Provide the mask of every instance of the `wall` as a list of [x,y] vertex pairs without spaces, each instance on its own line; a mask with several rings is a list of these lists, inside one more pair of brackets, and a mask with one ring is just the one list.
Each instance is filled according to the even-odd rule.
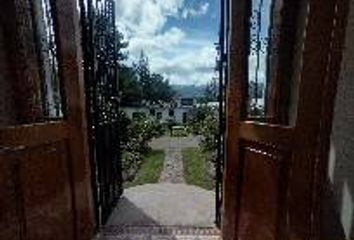
[[170,108],[154,108],[155,110],[155,116],[150,115],[150,111],[149,108],[145,107],[122,107],[121,109],[127,114],[128,118],[132,119],[133,117],[133,113],[136,112],[143,113],[148,117],[150,117],[157,120],[156,116],[158,112],[161,112],[162,114],[161,122],[166,122],[171,119],[175,121],[179,124],[183,124],[183,113],[187,112],[187,116],[188,115],[192,108],[188,107],[181,107],[173,108],[174,112],[174,117],[169,116],[169,112]]
[[339,80],[335,108],[331,146],[330,153],[329,169],[328,174],[330,179],[333,184],[334,200],[337,212],[347,239],[354,240],[354,0],[351,0],[345,47],[340,78]]

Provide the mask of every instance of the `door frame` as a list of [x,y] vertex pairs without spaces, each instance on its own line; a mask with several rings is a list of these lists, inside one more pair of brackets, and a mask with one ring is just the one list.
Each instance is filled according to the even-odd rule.
[[[68,165],[68,170],[70,186],[70,192],[73,228],[73,239],[91,239],[94,232],[94,219],[89,159],[88,152],[84,90],[84,83],[82,65],[80,30],[77,6],[75,1],[67,0],[50,0],[56,28],[58,62],[61,85],[66,95],[62,97],[65,105],[64,112],[65,117],[61,120],[9,126],[0,128],[0,150],[6,155],[21,152],[33,147],[42,149],[45,145],[58,142],[65,141],[65,146],[68,152],[66,161]],[[7,27],[12,39],[17,40],[7,42],[14,51],[22,56],[22,66],[12,59],[11,64],[11,70],[15,70],[10,76],[13,82],[28,79],[39,81],[39,77],[36,73],[35,59],[31,61],[34,51],[28,54],[21,52],[15,46],[20,45],[24,50],[30,52],[33,46],[33,40],[28,35],[20,31],[31,27],[29,20],[30,2],[23,0],[7,0],[4,5],[7,12],[2,20],[13,28]],[[25,229],[26,220],[21,218],[19,223],[21,229]],[[21,232],[21,239],[26,236],[26,229]],[[24,218],[26,213],[22,212],[19,217]],[[17,205],[24,204],[20,198]],[[41,175],[41,170],[36,173]],[[19,67],[23,67],[26,71]]]
[[[307,0],[308,8],[306,30],[306,36],[303,41],[303,49],[301,56],[303,63],[299,78],[300,83],[299,92],[300,97],[297,108],[298,115],[294,127],[261,123],[254,121],[245,121],[245,103],[247,84],[247,61],[248,57],[247,46],[248,37],[247,10],[250,4],[250,0],[230,0],[231,6],[231,32],[229,36],[230,41],[228,57],[229,61],[229,77],[227,89],[226,145],[226,159],[224,179],[224,200],[223,204],[224,212],[222,230],[224,240],[237,239],[238,214],[241,198],[238,194],[242,186],[242,178],[239,146],[242,139],[260,142],[272,139],[272,143],[290,145],[301,149],[301,154],[294,154],[292,161],[297,163],[306,161],[306,168],[300,164],[292,166],[292,174],[299,175],[307,175],[309,184],[307,189],[295,182],[290,182],[289,188],[301,187],[310,197],[307,202],[301,200],[304,195],[295,196],[289,199],[285,208],[289,209],[293,205],[304,203],[304,207],[297,209],[300,215],[313,216],[308,227],[303,234],[310,239],[319,239],[322,230],[320,201],[323,195],[323,186],[326,182],[327,158],[328,153],[336,85],[338,79],[347,18],[348,1],[333,1],[325,5],[322,0]],[[288,237],[289,232],[284,232],[283,236]],[[289,214],[298,215],[294,211]],[[333,24],[334,18],[338,24]],[[333,32],[338,34],[332,36]]]
[[75,230],[77,239],[90,239],[93,235],[95,223],[94,212],[93,196],[91,184],[91,169],[89,159],[89,153],[87,131],[87,121],[85,99],[85,93],[82,60],[81,37],[78,10],[76,2],[69,0],[52,0],[55,4],[54,12],[56,13],[57,23],[59,68],[61,71],[61,78],[66,100],[66,118],[69,128],[70,138],[69,145],[70,145],[72,180],[74,212],[75,212],[74,218]]

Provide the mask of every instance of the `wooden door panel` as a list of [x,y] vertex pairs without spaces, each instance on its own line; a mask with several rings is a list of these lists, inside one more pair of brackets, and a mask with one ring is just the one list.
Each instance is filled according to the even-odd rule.
[[302,151],[306,149],[305,146],[300,150],[296,151],[296,156],[293,157],[291,165],[291,172],[289,178],[289,190],[288,209],[289,219],[288,219],[290,239],[308,239],[311,234],[311,225],[313,225],[313,219],[311,219],[311,214],[313,218],[313,210],[314,206],[312,204],[313,198],[316,193],[314,192],[313,187],[313,183],[315,175],[314,170],[314,162],[316,157],[307,151]]
[[69,138],[69,124],[66,122],[52,121],[54,122],[40,123],[33,124],[14,126],[6,127],[0,129],[0,143],[7,146],[7,147],[14,148],[21,146],[26,146],[31,147],[58,141]]
[[20,168],[20,175],[23,192],[23,202],[25,214],[26,231],[28,239],[49,239],[55,236],[57,240],[73,239],[73,208],[71,196],[71,190],[70,177],[68,165],[68,151],[65,140],[31,148],[26,151],[21,159]]
[[[10,69],[5,79],[0,73],[0,87],[7,83],[13,90],[10,98],[3,101],[14,101],[14,108],[1,110],[0,115],[6,116],[15,111],[13,121],[8,121],[0,127],[0,239],[30,239],[87,240],[92,238],[94,221],[93,214],[89,163],[87,152],[87,147],[84,88],[82,72],[80,47],[79,22],[76,2],[68,0],[42,0],[38,1],[16,0],[4,0],[0,12],[0,28],[4,33],[4,49],[7,57],[0,64],[1,68]],[[56,101],[52,101],[54,92]],[[57,113],[49,114],[53,110]]]
[[[319,239],[321,230],[320,205],[326,171],[325,162],[327,151],[320,139],[329,139],[330,132],[324,128],[329,118],[324,114],[332,108],[334,95],[328,96],[325,92],[331,92],[329,81],[338,81],[332,76],[339,68],[338,58],[343,42],[343,36],[332,34],[341,30],[347,14],[341,14],[339,10],[345,5],[342,0],[330,1],[325,4],[320,0],[282,0],[267,1],[231,0],[231,27],[229,52],[230,78],[228,82],[226,148],[226,164],[224,184],[224,209],[223,238],[232,240],[239,239],[246,240],[263,239],[282,240]],[[281,109],[276,106],[257,110],[258,92],[254,90],[254,99],[250,99],[253,81],[252,76],[263,75],[267,76],[264,82],[276,82],[271,91],[277,91],[274,96],[285,96],[286,99],[280,98],[271,101],[283,101]],[[276,69],[278,77],[266,72],[259,74],[260,67],[251,66],[249,60],[252,53],[265,60],[264,51],[285,61],[270,61],[272,65],[269,69]],[[261,19],[265,5],[275,12],[271,19],[276,20],[267,24]],[[261,41],[265,28],[276,33],[279,39],[265,37],[265,44]],[[332,55],[337,58],[332,64]],[[258,26],[263,24],[269,25],[262,28]],[[279,83],[287,84],[284,89]],[[256,103],[254,109],[249,105]],[[262,114],[258,120],[256,114]],[[268,116],[278,120],[269,120]],[[291,17],[286,17],[290,10]],[[267,116],[269,110],[274,112]],[[258,73],[252,75],[252,70]],[[255,121],[268,121],[263,123]]]
[[17,167],[17,159],[12,155],[6,154],[0,150],[0,187],[1,191],[0,198],[0,239],[15,240],[21,240],[21,221],[20,206],[19,202],[20,198],[19,191],[19,185]]
[[244,143],[240,155],[240,159],[242,168],[241,179],[242,184],[240,196],[241,197],[240,204],[238,228],[238,234],[240,239],[269,240],[280,239],[276,237],[281,233],[278,232],[279,222],[282,217],[282,208],[286,195],[286,191],[284,183],[286,180],[286,154],[280,151],[266,147],[262,147],[258,145],[248,143]]
[[239,130],[239,134],[241,139],[246,140],[250,142],[255,142],[267,144],[271,144],[276,145],[285,146],[289,144],[297,144],[292,137],[294,130],[293,128],[285,126],[265,124],[251,121],[245,121],[240,123]]

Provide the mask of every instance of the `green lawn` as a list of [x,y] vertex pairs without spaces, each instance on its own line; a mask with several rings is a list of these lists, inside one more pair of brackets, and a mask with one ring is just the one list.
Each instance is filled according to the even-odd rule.
[[209,165],[206,160],[205,154],[198,148],[187,148],[182,150],[183,161],[184,167],[184,177],[187,183],[187,184],[194,185],[201,187],[208,190],[214,190],[214,181],[208,170]]
[[141,166],[136,176],[135,177],[134,181],[126,183],[126,187],[130,187],[149,183],[157,183],[159,179],[161,173],[163,169],[164,160],[165,154],[163,150],[152,150],[152,151],[148,153],[145,157]]

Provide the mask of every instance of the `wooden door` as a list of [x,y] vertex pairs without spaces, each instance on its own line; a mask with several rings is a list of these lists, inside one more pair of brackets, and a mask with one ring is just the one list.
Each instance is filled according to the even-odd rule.
[[236,239],[248,240],[319,239],[321,228],[321,211],[320,206],[325,174],[324,153],[329,149],[322,149],[326,144],[321,141],[328,138],[329,131],[323,128],[330,121],[326,115],[333,106],[333,94],[328,94],[335,85],[336,77],[339,67],[345,17],[345,1],[298,0],[279,0],[231,0],[231,28],[229,52],[229,75],[227,98],[226,165],[224,180],[224,199],[223,240]]
[[81,71],[79,28],[75,1],[67,0],[47,1],[6,0],[1,2],[0,13],[0,59],[0,88],[3,90],[0,99],[0,239],[60,239],[64,240],[77,239],[91,239],[93,226],[93,212],[90,179],[90,169],[87,156],[87,148],[83,81]]

